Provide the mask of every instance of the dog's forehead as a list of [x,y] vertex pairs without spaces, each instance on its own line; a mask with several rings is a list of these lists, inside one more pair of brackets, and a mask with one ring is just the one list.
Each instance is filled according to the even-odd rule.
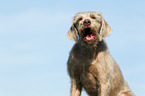
[[97,19],[101,19],[102,17],[101,13],[99,12],[94,12],[91,11],[87,12],[80,12],[76,14],[73,18],[73,23],[77,22],[77,20],[81,18],[82,16],[83,18],[84,19],[89,19],[91,16],[95,16]]
[[78,13],[74,16],[75,18],[80,17],[81,17],[81,16],[85,18],[86,16],[86,18],[91,16],[92,15],[99,17],[101,16],[101,13],[99,12],[80,12]]

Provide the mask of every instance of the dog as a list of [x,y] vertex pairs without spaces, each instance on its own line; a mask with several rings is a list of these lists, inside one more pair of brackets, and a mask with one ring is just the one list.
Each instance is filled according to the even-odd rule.
[[135,96],[134,94],[130,89],[127,83],[124,79],[121,71],[119,67],[113,58],[110,54],[106,43],[104,39],[104,37],[108,36],[111,32],[111,28],[107,23],[99,12],[80,12],[75,15],[73,19],[72,25],[67,34],[68,38],[75,41],[76,42],[71,51],[67,63],[68,72],[71,79],[71,96],[81,96],[81,92],[83,87],[89,96]]

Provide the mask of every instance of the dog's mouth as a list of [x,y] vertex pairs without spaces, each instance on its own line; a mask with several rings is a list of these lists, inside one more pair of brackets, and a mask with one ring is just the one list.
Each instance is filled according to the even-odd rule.
[[96,35],[92,29],[90,28],[85,28],[82,33],[83,39],[85,41],[94,41],[96,39]]

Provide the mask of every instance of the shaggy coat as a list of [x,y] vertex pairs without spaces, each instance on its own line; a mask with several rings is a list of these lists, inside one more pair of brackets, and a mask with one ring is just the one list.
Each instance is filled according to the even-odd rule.
[[71,79],[71,96],[80,96],[82,88],[84,88],[88,94],[90,96],[135,96],[131,91],[128,86],[122,75],[120,68],[110,54],[106,43],[103,38],[107,36],[111,33],[111,29],[110,27],[103,18],[100,12],[81,12],[79,13],[78,13],[74,16],[72,25],[67,35],[68,38],[75,41],[76,43],[73,47],[70,53],[70,55],[68,61],[68,72]]

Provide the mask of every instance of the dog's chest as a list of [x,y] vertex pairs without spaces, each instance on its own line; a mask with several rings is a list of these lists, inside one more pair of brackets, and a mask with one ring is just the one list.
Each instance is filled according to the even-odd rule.
[[[92,57],[89,56],[83,57],[80,55],[79,56],[73,57],[72,61],[71,59],[72,62],[70,64],[71,70],[70,68],[71,72],[71,75],[78,80],[80,81],[78,82],[81,82],[85,90],[89,93],[94,93],[94,91],[97,95],[99,87],[99,82],[97,78],[97,70],[92,63],[93,61]],[[94,68],[96,69],[91,69]]]
[[91,71],[90,67],[93,66],[92,62],[94,62],[94,51],[93,50],[89,51],[91,50],[82,50],[84,51],[80,50],[82,49],[76,48],[78,50],[75,50],[75,47],[72,51],[72,54],[70,54],[69,62],[68,62],[70,69],[69,69],[71,72],[73,76],[79,76],[80,78],[81,75],[88,74],[89,73],[90,75]]
[[90,69],[89,68],[92,64],[93,60],[91,59],[93,58],[88,55],[76,54],[78,55],[71,55],[71,59],[69,64],[71,72],[75,75],[77,76],[81,76],[79,75],[90,73]]
[[97,78],[94,74],[88,73],[84,74],[83,73],[80,77],[80,81],[82,84],[84,88],[87,92],[89,94],[93,93],[94,94],[98,94],[98,93],[100,86]]
[[[80,82],[81,82],[81,83],[88,94],[93,94],[91,93],[98,94],[99,93],[99,89],[100,87],[99,82],[97,76],[97,72],[95,75],[94,73],[96,72],[93,73],[91,69],[92,65],[88,65],[90,66],[75,66],[74,70],[75,69],[74,71],[73,69],[73,74],[76,79]],[[97,71],[96,68],[95,71]]]

